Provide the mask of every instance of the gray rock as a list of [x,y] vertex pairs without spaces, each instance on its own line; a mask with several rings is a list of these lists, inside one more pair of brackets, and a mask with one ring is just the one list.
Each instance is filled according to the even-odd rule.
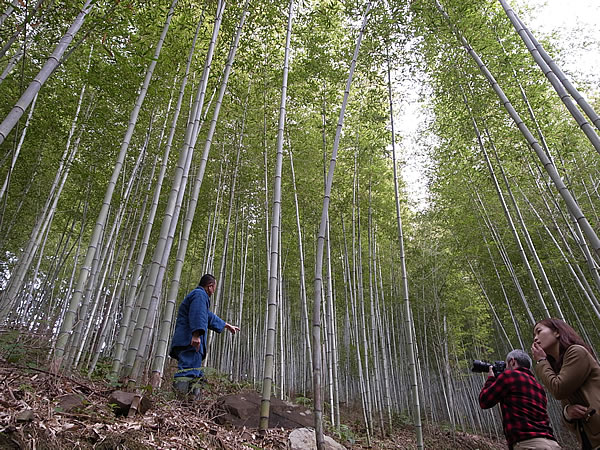
[[[313,429],[305,428],[300,428],[292,431],[289,436],[290,449],[295,450],[317,450],[315,432]],[[324,448],[327,450],[345,450],[345,447],[334,440],[330,436],[325,436]]]
[[34,418],[34,413],[32,409],[28,409],[20,412],[15,415],[15,419],[19,422],[28,422],[33,420]]
[[[259,428],[260,408],[262,398],[257,392],[244,392],[223,397],[219,401],[218,407],[223,412],[214,420],[221,425],[229,425],[240,428],[244,427],[251,428]],[[311,426],[314,422],[312,412],[305,407],[291,403],[272,397],[270,404],[269,428],[282,428],[291,429]]]
[[[131,392],[119,391],[113,391],[108,400],[109,405],[111,405],[116,415],[128,415],[129,410],[136,394]],[[138,412],[143,415],[146,411],[152,407],[152,402],[148,397],[142,396],[138,409]]]
[[84,398],[77,394],[69,394],[59,397],[59,402],[56,408],[56,412],[66,412],[64,413],[75,412],[84,408]]

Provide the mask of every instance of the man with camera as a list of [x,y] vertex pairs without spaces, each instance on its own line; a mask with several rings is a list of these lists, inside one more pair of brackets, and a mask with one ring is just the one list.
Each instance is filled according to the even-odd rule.
[[506,356],[506,371],[501,364],[489,365],[488,377],[479,395],[479,404],[482,409],[488,409],[500,403],[502,414],[503,427],[509,448],[514,450],[535,449],[561,449],[554,436],[547,412],[547,398],[543,387],[538,383],[530,370],[532,365],[531,358],[522,350],[513,350]]

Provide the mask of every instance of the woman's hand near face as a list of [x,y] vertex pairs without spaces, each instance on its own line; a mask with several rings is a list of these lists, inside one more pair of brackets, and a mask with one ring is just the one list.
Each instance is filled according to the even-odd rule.
[[534,342],[531,349],[532,351],[533,358],[536,362],[540,360],[541,359],[546,358],[546,353],[542,348],[539,343],[535,342]]

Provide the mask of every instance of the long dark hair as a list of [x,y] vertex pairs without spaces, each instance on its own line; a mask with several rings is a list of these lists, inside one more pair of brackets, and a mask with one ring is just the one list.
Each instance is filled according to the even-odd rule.
[[554,371],[558,373],[562,367],[564,354],[571,345],[581,345],[596,359],[597,359],[593,350],[577,333],[572,327],[560,319],[552,318],[549,318],[538,321],[536,325],[540,324],[545,326],[558,333],[559,349],[559,357],[556,361],[551,355],[547,355],[547,358]]

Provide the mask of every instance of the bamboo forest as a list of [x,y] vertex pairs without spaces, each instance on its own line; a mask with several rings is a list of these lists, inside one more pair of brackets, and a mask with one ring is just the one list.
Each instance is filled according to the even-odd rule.
[[[595,351],[600,350],[600,128],[598,79],[586,77],[563,64],[573,46],[586,45],[598,54],[598,42],[570,44],[529,24],[536,13],[527,0],[87,0],[5,0],[0,2],[0,364],[11,376],[32,362],[24,341],[44,346],[38,364],[55,377],[101,380],[138,396],[171,391],[176,361],[169,356],[179,305],[206,272],[217,278],[209,310],[241,331],[207,334],[206,366],[231,382],[248,385],[261,397],[256,433],[269,430],[269,408],[273,399],[302,400],[311,409],[316,448],[326,448],[325,435],[342,436],[345,410],[354,410],[361,444],[350,448],[379,448],[377,438],[394,435],[399,423],[410,425],[412,448],[447,448],[423,437],[423,428],[435,425],[455,436],[461,431],[504,439],[500,408],[482,409],[477,399],[488,374],[471,372],[473,360],[502,361],[513,348],[531,354],[536,322],[548,318],[563,319]],[[549,421],[562,448],[580,448],[562,422],[562,404],[547,391]],[[407,167],[415,160],[415,147],[426,164],[418,176],[426,199],[412,199]],[[153,448],[260,448],[264,447],[168,446],[156,440]],[[425,117],[410,136],[406,122],[421,114]]]

